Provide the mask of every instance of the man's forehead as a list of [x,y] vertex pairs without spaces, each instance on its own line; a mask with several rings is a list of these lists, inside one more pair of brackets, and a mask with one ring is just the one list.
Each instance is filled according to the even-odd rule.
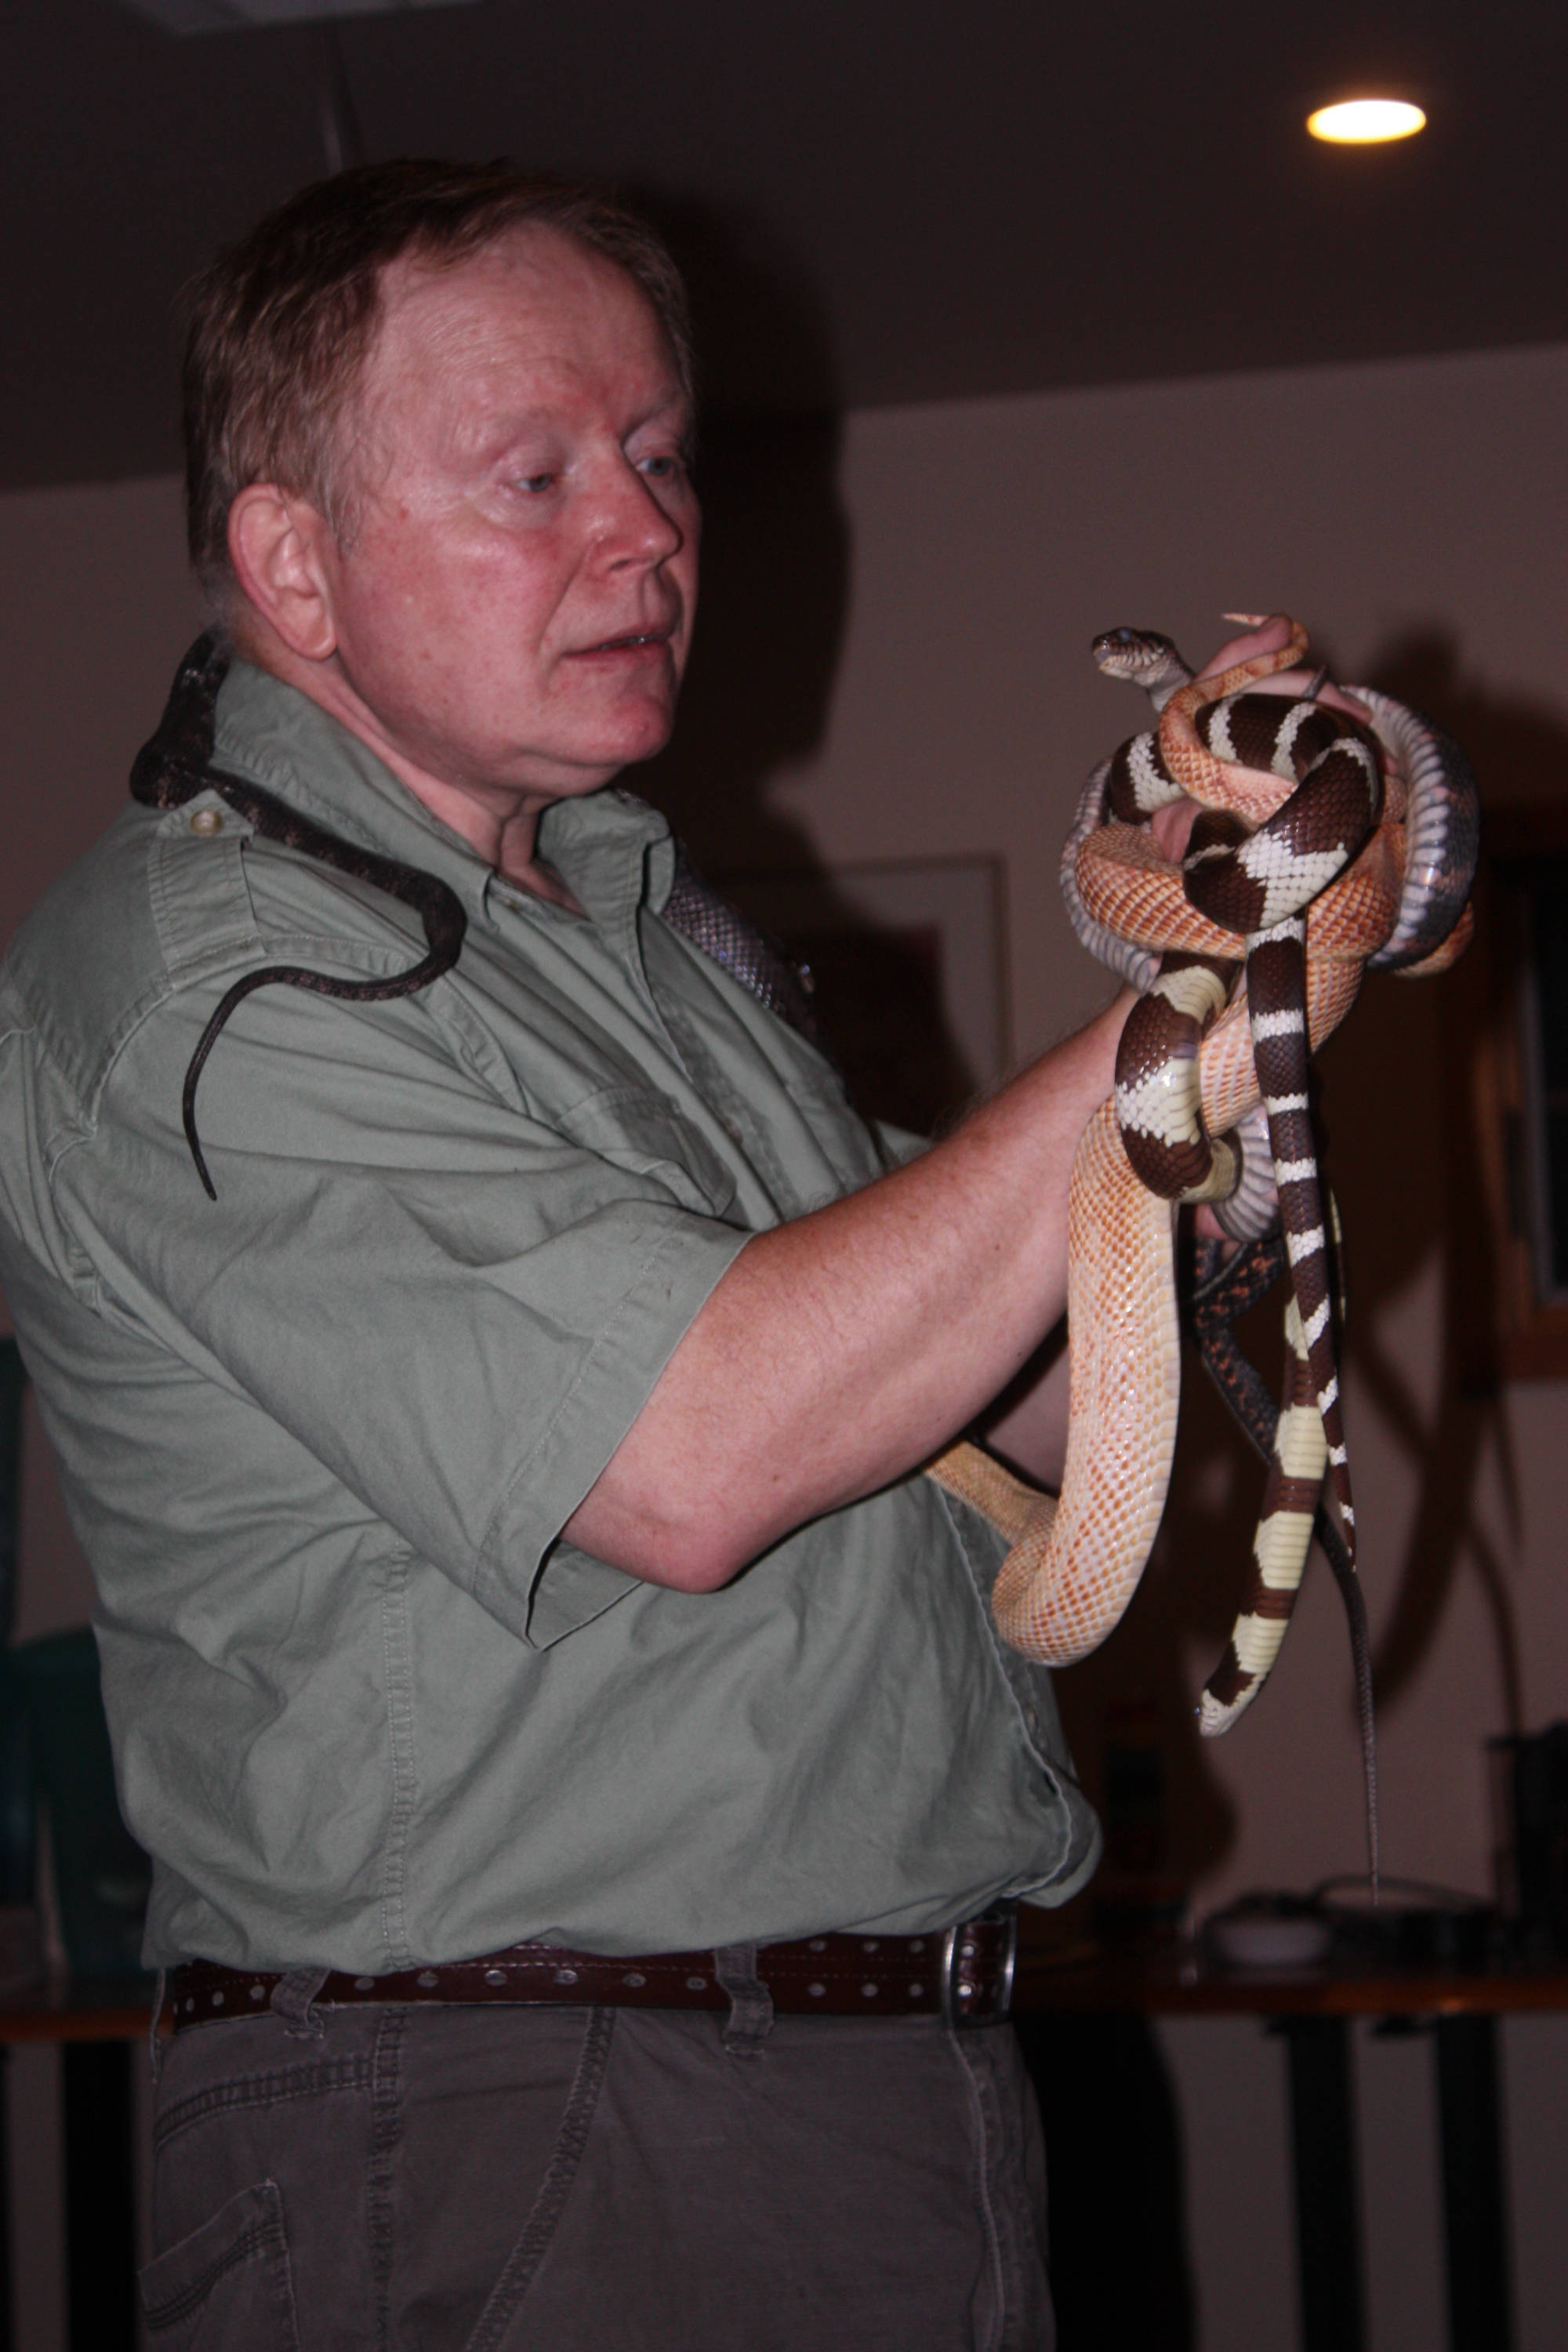
[[365,387],[404,368],[447,370],[457,362],[482,369],[488,362],[548,367],[554,363],[641,358],[676,369],[661,323],[642,288],[617,264],[551,225],[521,224],[460,261],[447,263],[406,256],[389,265],[382,278],[379,323],[366,361]]
[[535,426],[587,413],[621,434],[655,416],[672,416],[681,436],[690,428],[689,403],[663,324],[640,286],[615,263],[547,224],[527,224],[454,264],[403,258],[383,273],[379,321],[353,393],[338,423],[337,449],[363,491],[385,495],[389,481],[408,467],[467,476]]

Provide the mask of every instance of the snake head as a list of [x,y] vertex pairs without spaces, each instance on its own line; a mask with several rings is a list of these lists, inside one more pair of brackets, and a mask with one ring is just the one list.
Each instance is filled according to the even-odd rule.
[[1137,685],[1149,694],[1158,711],[1169,697],[1190,681],[1194,674],[1170,638],[1160,632],[1123,625],[1100,634],[1093,640],[1092,655],[1102,674]]

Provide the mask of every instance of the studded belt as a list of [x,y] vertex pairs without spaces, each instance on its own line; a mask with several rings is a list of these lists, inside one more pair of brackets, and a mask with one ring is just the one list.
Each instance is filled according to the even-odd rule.
[[[730,2009],[738,1985],[755,1978],[779,2014],[935,2015],[957,2024],[994,2022],[1008,2013],[1016,1948],[1016,1915],[1012,1905],[999,1905],[972,1921],[925,1936],[867,1936],[836,1933],[750,1948],[615,1958],[527,1941],[483,1957],[378,1976],[331,1970],[308,1996],[317,2009],[379,2002],[613,2005],[679,2010]],[[197,1959],[170,1971],[166,1990],[174,2030],[265,2013],[282,1978],[279,1972],[238,1970]]]

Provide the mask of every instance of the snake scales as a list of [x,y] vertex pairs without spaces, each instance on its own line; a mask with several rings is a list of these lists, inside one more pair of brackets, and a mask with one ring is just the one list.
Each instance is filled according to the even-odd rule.
[[[1475,782],[1458,749],[1403,704],[1358,688],[1364,721],[1320,704],[1322,672],[1297,695],[1257,690],[1303,656],[1306,634],[1294,625],[1287,646],[1201,681],[1154,633],[1114,630],[1095,644],[1100,667],[1145,686],[1159,715],[1157,730],[1132,739],[1087,780],[1063,858],[1063,887],[1079,937],[1143,995],[1124,1031],[1113,1094],[1089,1124],[1074,1163],[1069,1204],[1070,1420],[1061,1497],[1040,1496],[973,1445],[959,1444],[930,1465],[934,1479],[984,1512],[1011,1540],[992,1601],[999,1630],[1026,1655],[1058,1664],[1084,1656],[1113,1630],[1142,1575],[1164,1507],[1176,1429],[1181,1366],[1173,1246],[1177,1203],[1209,1200],[1224,1229],[1253,1249],[1229,1271],[1232,1313],[1289,1265],[1286,1394],[1278,1411],[1237,1354],[1214,1298],[1228,1278],[1216,1244],[1201,1254],[1198,1320],[1206,1360],[1270,1464],[1247,1587],[1229,1643],[1199,1704],[1204,1733],[1226,1730],[1258,1690],[1279,1648],[1316,1523],[1352,1604],[1364,1728],[1370,1736],[1370,1684],[1354,1561],[1354,1511],[1340,1409],[1331,1276],[1332,1220],[1320,1184],[1308,1096],[1309,1055],[1353,1004],[1363,970],[1386,968],[1414,976],[1445,970],[1467,944],[1478,833]],[[1185,793],[1200,809],[1180,866],[1162,856],[1148,822],[1155,808]],[[1343,1537],[1318,1507],[1325,1466],[1331,1472]],[[1259,1285],[1258,1238],[1278,1224],[1283,1234]]]

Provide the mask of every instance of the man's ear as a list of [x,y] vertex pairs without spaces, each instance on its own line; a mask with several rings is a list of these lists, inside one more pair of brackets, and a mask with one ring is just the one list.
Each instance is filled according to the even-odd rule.
[[335,651],[336,636],[328,560],[331,536],[325,520],[308,499],[269,483],[255,483],[241,490],[232,503],[227,520],[227,541],[233,571],[244,594],[291,653],[306,660],[324,661]]

